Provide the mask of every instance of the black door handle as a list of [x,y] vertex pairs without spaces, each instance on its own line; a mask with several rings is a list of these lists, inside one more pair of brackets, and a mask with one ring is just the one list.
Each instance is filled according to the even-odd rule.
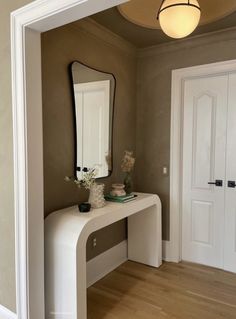
[[228,187],[231,188],[236,188],[236,182],[234,181],[228,181]]
[[218,187],[222,187],[223,185],[223,181],[221,180],[217,180],[214,182],[208,182],[209,185],[214,185]]

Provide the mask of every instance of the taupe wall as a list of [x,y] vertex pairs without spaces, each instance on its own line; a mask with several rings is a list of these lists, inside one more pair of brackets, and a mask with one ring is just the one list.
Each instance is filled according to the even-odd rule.
[[170,149],[170,123],[171,91],[171,71],[175,69],[210,63],[220,61],[234,59],[236,58],[236,31],[229,31],[185,41],[181,41],[170,44],[144,50],[139,52],[138,67],[138,82],[137,91],[138,95],[137,114],[137,129],[136,152],[137,157],[136,170],[136,186],[139,191],[150,192],[159,194],[161,198],[163,206],[163,239],[169,239],[169,178],[162,175],[162,167],[166,165],[169,167]]
[[30,2],[30,0],[1,0],[0,19],[0,59],[1,63],[0,80],[0,235],[1,239],[0,244],[0,304],[15,312],[16,308],[15,287],[14,234],[14,218],[13,169],[13,149],[12,126],[11,90],[11,76],[10,53],[10,13],[20,7]]
[[[53,61],[52,66],[43,66],[49,76],[44,76],[44,91],[45,113],[44,117],[45,151],[45,207],[46,215],[56,208],[69,205],[75,202],[77,192],[72,185],[65,185],[62,181],[63,175],[71,173],[67,171],[69,167],[73,168],[73,146],[71,142],[73,135],[72,127],[68,129],[68,125],[71,121],[71,114],[68,110],[69,99],[68,94],[69,83],[65,75],[65,68],[57,67],[62,57],[66,66],[72,59],[78,59],[96,68],[115,73],[118,80],[121,76],[126,77],[119,82],[115,118],[115,151],[114,155],[115,161],[115,169],[111,178],[105,180],[108,189],[112,181],[120,179],[119,164],[122,152],[126,148],[136,149],[135,185],[138,191],[156,193],[160,195],[163,207],[163,239],[169,240],[169,177],[162,174],[163,165],[169,168],[170,148],[170,114],[171,92],[171,73],[174,69],[232,59],[236,59],[236,43],[234,30],[225,31],[145,49],[138,51],[137,64],[137,79],[135,75],[135,55],[125,53],[115,47],[108,44],[106,40],[112,36],[107,34],[108,38],[94,40],[90,33],[90,27],[88,33],[75,28],[66,27],[46,33],[43,38],[43,42],[48,48],[44,50],[45,59]],[[54,116],[57,121],[63,115],[67,123],[64,127],[60,124],[61,129],[59,133],[56,127],[50,124]],[[56,143],[55,148],[61,152],[60,157],[57,157],[51,145]],[[133,118],[136,113],[136,143],[134,143],[135,133]],[[64,44],[62,52],[55,59],[55,50],[61,50]],[[97,253],[90,250],[89,256],[93,257]],[[136,92],[133,86],[136,78],[137,82]],[[67,151],[65,155],[63,148],[59,150],[63,144]],[[57,69],[57,76],[52,72],[53,68]],[[59,101],[58,110],[53,106]],[[86,198],[86,194],[80,195],[80,199]],[[51,84],[57,78],[57,84]],[[55,181],[57,187],[51,187]],[[126,112],[130,115],[126,119]],[[124,226],[120,228],[124,232]],[[59,195],[63,193],[64,197]],[[122,234],[119,239],[123,238]],[[126,143],[126,147],[122,146]]]
[[[102,180],[106,185],[106,191],[110,189],[112,182],[121,182],[123,177],[119,167],[124,150],[135,150],[136,103],[136,60],[135,51],[131,46],[94,25],[88,24],[92,28],[89,32],[80,26],[83,21],[75,24],[66,26],[42,34],[42,62],[43,84],[43,118],[44,140],[44,185],[45,207],[45,216],[58,209],[69,206],[88,199],[88,192],[79,190],[72,184],[64,182],[64,175],[73,175],[74,161],[74,145],[73,116],[71,86],[68,67],[72,61],[77,60],[97,69],[113,73],[116,78],[117,83],[114,120],[114,169],[111,177]],[[89,259],[120,242],[126,238],[126,223],[123,221],[96,234],[97,238],[97,248],[92,250],[91,238],[88,243],[87,255]]]

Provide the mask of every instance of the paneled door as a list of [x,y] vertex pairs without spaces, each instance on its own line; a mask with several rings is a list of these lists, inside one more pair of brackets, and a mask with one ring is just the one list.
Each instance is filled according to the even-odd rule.
[[[183,177],[182,220],[182,259],[188,261],[199,263],[219,268],[224,268],[224,248],[225,244],[224,235],[225,211],[225,178],[226,160],[228,93],[228,85],[229,77],[227,75],[209,77],[186,80],[184,88],[184,114],[183,137]],[[231,218],[227,223],[231,225]],[[235,126],[231,130],[235,130]],[[236,196],[236,189],[234,193]]]
[[225,234],[224,265],[224,269],[229,271],[236,272],[236,74],[229,74],[229,87],[228,104],[227,141],[226,172],[225,213]]

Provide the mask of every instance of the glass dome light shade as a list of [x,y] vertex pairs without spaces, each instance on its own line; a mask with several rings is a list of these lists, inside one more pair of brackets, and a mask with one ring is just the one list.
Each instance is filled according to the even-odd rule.
[[190,34],[195,30],[199,23],[201,14],[201,10],[198,1],[196,0],[187,1],[183,0],[165,0],[162,4],[160,8],[158,16],[161,27],[164,33],[170,37],[177,39],[186,37]]

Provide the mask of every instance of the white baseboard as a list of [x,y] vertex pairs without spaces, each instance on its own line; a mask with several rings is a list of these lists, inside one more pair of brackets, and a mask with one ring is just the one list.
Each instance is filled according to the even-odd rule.
[[180,261],[180,259],[178,255],[177,257],[175,253],[173,253],[173,249],[171,241],[162,240],[162,257],[164,261],[168,262],[179,263]]
[[[87,262],[87,287],[89,287],[115,269],[123,263],[128,260],[127,253],[127,241],[124,241],[119,244],[103,253],[98,256]],[[173,262],[178,263],[179,259],[175,256],[173,256],[172,251],[171,242],[163,240],[162,242],[163,256],[163,260],[167,262]]]
[[127,242],[126,240],[110,249],[89,261],[87,263],[87,287],[89,287],[102,278],[119,266],[123,263],[128,260],[127,249]]
[[163,240],[162,243],[162,258],[164,261],[168,261],[169,257],[168,259],[168,248],[169,242],[165,240]]
[[0,319],[17,319],[17,315],[8,309],[1,305],[0,306]]

